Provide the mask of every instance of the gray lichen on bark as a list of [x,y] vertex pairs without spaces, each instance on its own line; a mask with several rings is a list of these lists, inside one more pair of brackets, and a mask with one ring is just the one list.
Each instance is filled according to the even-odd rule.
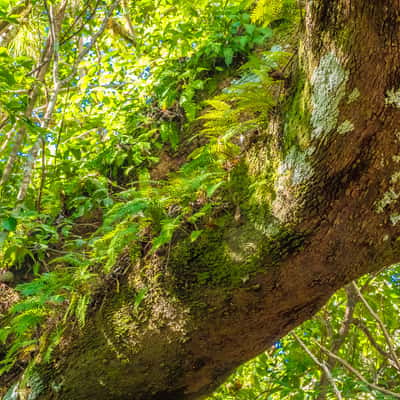
[[315,70],[311,78],[312,90],[312,94],[311,98],[312,104],[312,108],[311,123],[313,128],[312,137],[322,139],[326,137],[331,132],[336,128],[339,115],[339,105],[346,93],[346,85],[349,75],[348,71],[345,71],[336,55],[331,52],[321,58],[319,65]]

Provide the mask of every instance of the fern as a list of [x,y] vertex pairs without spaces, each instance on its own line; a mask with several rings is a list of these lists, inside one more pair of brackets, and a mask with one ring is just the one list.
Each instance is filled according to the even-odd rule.
[[234,80],[230,86],[213,99],[206,102],[211,108],[199,118],[205,121],[201,133],[215,140],[211,140],[212,149],[217,153],[228,153],[233,150],[231,140],[239,135],[248,133],[257,129],[263,129],[267,125],[271,110],[277,103],[281,94],[278,84],[270,76],[270,72],[288,60],[288,53],[280,52],[266,52],[260,57],[251,57],[249,61],[241,67],[242,75],[240,79]]
[[143,211],[149,206],[149,199],[143,198],[136,198],[126,203],[118,203],[112,207],[110,211],[107,214],[104,222],[104,226],[110,226],[117,222],[118,222],[129,216],[143,215]]
[[294,17],[293,13],[297,13],[297,5],[296,0],[250,0],[248,3],[250,8],[252,8],[251,16],[253,23],[260,23],[266,26],[270,24],[274,21],[285,18]]
[[256,5],[251,14],[253,22],[264,23],[262,24],[267,25],[271,22],[276,19],[281,15],[283,7],[283,0],[257,0]]
[[153,240],[153,245],[152,250],[154,251],[156,250],[165,244],[170,242],[172,239],[173,234],[180,224],[181,217],[179,215],[179,217],[172,219],[166,219],[160,222],[162,227],[161,230],[160,235]]

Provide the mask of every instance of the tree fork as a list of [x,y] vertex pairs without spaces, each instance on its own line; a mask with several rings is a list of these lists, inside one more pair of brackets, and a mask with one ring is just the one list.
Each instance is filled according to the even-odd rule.
[[[150,256],[131,266],[127,275],[121,276],[119,293],[105,286],[101,299],[88,317],[89,321],[83,332],[68,334],[52,365],[38,368],[35,382],[40,388],[39,399],[131,399],[140,400],[197,399],[210,392],[237,366],[258,354],[316,312],[336,290],[357,277],[399,261],[400,215],[397,211],[400,194],[400,86],[400,2],[396,0],[365,1],[361,0],[315,0],[306,4],[305,31],[299,46],[299,70],[296,89],[288,100],[283,123],[283,136],[266,142],[281,143],[273,148],[275,170],[272,196],[259,201],[258,208],[265,210],[265,218],[254,219],[254,210],[244,208],[239,223],[231,216],[224,215],[194,243],[184,237],[176,237],[167,254]],[[242,176],[238,178],[245,203],[246,175],[251,173],[252,166],[246,155]],[[135,294],[145,286],[149,292],[139,308],[134,306]],[[261,141],[248,151],[258,154]],[[120,259],[121,265],[129,266],[130,260]]]

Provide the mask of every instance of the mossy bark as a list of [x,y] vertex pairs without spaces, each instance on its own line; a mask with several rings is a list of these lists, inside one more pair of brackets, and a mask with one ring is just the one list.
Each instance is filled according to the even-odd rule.
[[[44,366],[37,372],[43,387],[36,399],[84,399],[194,399],[208,393],[239,364],[258,354],[293,328],[313,315],[339,287],[364,274],[399,261],[400,249],[398,240],[400,233],[398,202],[400,198],[400,110],[394,98],[400,81],[400,2],[393,0],[368,1],[362,0],[315,0],[307,2],[304,35],[299,47],[299,70],[294,90],[284,110],[281,133],[259,138],[243,159],[237,177],[237,205],[240,209],[240,219],[228,214],[219,216],[196,242],[180,237],[163,256],[144,260],[129,269],[128,275],[121,278],[118,292],[114,286],[104,293],[91,314],[84,332],[71,334],[51,366]],[[247,187],[256,176],[263,181],[265,190],[254,193]],[[140,306],[134,306],[135,293],[142,287],[148,288],[147,296]]]

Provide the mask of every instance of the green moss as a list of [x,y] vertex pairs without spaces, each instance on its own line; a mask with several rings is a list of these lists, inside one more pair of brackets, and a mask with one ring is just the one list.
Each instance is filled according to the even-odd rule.
[[268,265],[273,266],[282,261],[286,257],[296,252],[301,249],[304,243],[305,238],[305,234],[298,233],[288,228],[283,228],[267,241],[263,249],[263,258],[264,262]]
[[287,106],[285,114],[284,134],[283,153],[286,154],[291,151],[293,146],[302,150],[306,149],[308,147],[310,140],[310,125],[311,115],[310,110],[311,106],[310,97],[310,89],[308,86],[307,80],[303,72],[296,77],[297,83],[295,90],[294,95],[289,97],[291,101]]
[[246,275],[251,267],[251,257],[241,256],[235,259],[235,249],[233,244],[226,241],[223,233],[219,230],[210,230],[203,235],[193,244],[189,239],[181,240],[175,249],[169,263],[169,267],[175,280],[175,289],[179,292],[179,296],[189,296],[193,298],[197,297],[195,292],[202,291],[205,286],[210,287],[232,287],[240,282],[240,278]]

